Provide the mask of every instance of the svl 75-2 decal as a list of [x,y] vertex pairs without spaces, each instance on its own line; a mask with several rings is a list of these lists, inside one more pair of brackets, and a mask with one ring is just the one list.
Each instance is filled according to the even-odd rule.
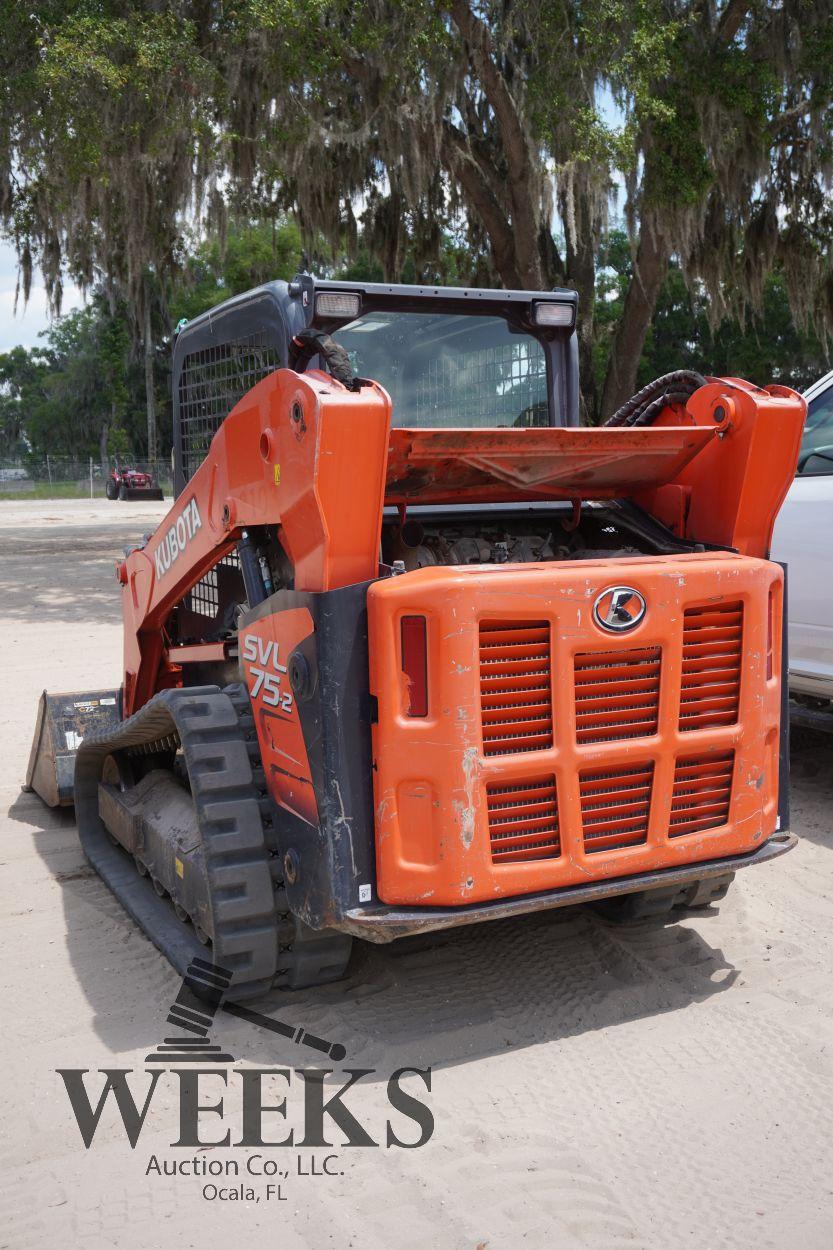
[[260,698],[263,704],[288,712],[292,711],[293,699],[291,691],[282,691],[281,686],[281,678],[286,675],[287,670],[285,665],[279,662],[278,643],[272,640],[266,640],[251,634],[244,637],[243,658],[246,663],[250,680],[249,688],[252,699]]

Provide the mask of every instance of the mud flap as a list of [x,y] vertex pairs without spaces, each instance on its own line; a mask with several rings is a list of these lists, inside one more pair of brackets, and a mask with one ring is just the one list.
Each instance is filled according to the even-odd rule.
[[87,734],[104,731],[120,724],[119,689],[84,692],[50,694],[43,690],[39,702],[34,737],[27,769],[24,790],[36,792],[50,807],[73,805],[75,758],[78,747]]

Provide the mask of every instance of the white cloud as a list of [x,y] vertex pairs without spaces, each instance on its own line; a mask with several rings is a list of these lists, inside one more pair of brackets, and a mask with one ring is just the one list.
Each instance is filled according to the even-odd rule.
[[[50,321],[45,290],[36,271],[34,275],[29,302],[24,309],[22,297],[18,302],[17,315],[14,310],[17,275],[17,260],[14,248],[9,242],[0,241],[0,352],[5,352],[18,345],[30,348],[39,344],[39,334],[48,328]],[[71,284],[66,284],[61,310],[65,313],[83,305],[83,298],[79,289]]]

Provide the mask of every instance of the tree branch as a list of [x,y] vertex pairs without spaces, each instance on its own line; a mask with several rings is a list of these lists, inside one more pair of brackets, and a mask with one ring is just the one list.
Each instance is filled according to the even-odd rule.
[[802,99],[796,104],[785,110],[777,117],[773,119],[768,128],[773,137],[777,136],[784,129],[792,123],[796,119],[807,113],[811,106],[811,101],[808,99]]
[[465,137],[450,121],[444,121],[442,142],[449,164],[453,169],[474,211],[479,218],[488,236],[495,266],[503,283],[510,288],[519,288],[522,284],[516,261],[515,236],[513,229],[470,149]]
[[717,24],[716,35],[718,42],[729,44],[733,41],[750,11],[751,7],[747,0],[729,0]]
[[454,0],[450,7],[451,16],[465,43],[497,122],[507,163],[509,197],[511,205],[518,267],[524,280],[523,284],[534,288],[542,285],[541,261],[538,246],[539,222],[532,191],[540,183],[540,171],[529,150],[529,144],[517,106],[506,81],[496,64],[494,47],[488,26],[472,12],[467,0]]

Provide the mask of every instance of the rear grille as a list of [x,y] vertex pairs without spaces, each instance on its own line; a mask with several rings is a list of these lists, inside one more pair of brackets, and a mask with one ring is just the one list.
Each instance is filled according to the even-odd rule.
[[738,717],[743,627],[743,604],[736,602],[731,604],[700,605],[686,609],[684,616],[682,668],[679,726],[680,732],[735,724]]
[[654,764],[649,762],[613,770],[596,771],[579,775],[584,849],[589,853],[611,850],[646,843],[653,781]]
[[660,682],[661,651],[659,647],[577,654],[575,658],[575,687],[576,739],[579,744],[595,743],[641,737],[655,733],[657,729]]
[[682,757],[676,761],[670,818],[669,837],[676,837],[717,827],[726,823],[729,818],[735,752],[730,751],[719,755]]
[[489,757],[550,748],[553,741],[550,648],[550,627],[547,621],[504,621],[481,621],[479,642],[481,714],[484,754]]
[[507,787],[493,785],[487,786],[487,803],[492,861],[496,863],[510,863],[559,857],[560,845],[556,789],[554,778],[546,778],[541,780]]

